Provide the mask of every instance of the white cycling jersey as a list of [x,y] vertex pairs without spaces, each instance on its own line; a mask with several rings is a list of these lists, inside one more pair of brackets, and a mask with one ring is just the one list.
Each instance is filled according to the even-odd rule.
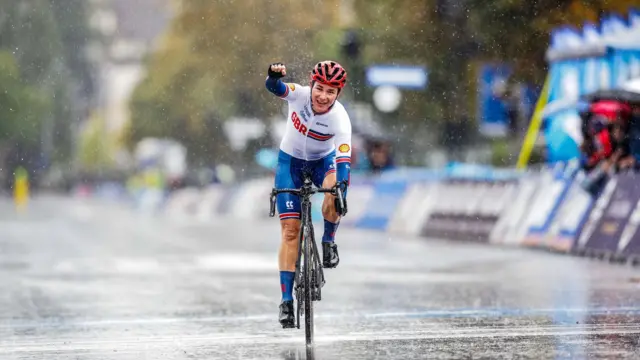
[[336,149],[336,158],[351,158],[351,124],[350,119],[343,105],[337,101],[328,112],[321,114],[314,114],[311,105],[311,87],[286,82],[286,93],[280,97],[288,101],[288,115],[285,133],[280,145],[280,149],[294,158],[310,161],[317,160],[325,157]]

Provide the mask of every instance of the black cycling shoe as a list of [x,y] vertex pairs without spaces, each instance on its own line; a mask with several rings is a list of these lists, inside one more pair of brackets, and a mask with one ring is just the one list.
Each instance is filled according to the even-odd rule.
[[282,301],[279,307],[279,321],[283,328],[295,328],[294,308],[293,301]]
[[322,242],[323,252],[323,268],[336,268],[339,263],[339,257],[338,253],[337,246],[334,242]]

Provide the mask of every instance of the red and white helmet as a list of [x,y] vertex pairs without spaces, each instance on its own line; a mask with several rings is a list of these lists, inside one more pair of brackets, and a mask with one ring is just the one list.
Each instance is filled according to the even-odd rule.
[[346,84],[347,77],[347,73],[345,69],[338,63],[334,61],[323,61],[316,64],[312,70],[310,76],[312,82],[316,81],[322,84],[342,89]]

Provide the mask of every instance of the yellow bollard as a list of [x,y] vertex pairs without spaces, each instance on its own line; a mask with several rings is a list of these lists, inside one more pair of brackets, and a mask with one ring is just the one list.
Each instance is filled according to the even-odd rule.
[[29,185],[28,174],[26,170],[22,167],[18,167],[14,174],[14,202],[17,211],[21,213],[25,211],[26,209],[29,197]]

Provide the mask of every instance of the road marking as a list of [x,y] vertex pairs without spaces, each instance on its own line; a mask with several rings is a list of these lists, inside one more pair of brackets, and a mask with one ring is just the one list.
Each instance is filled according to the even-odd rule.
[[[398,312],[364,313],[350,312],[325,314],[316,312],[315,319],[320,320],[337,318],[346,320],[353,319],[400,318],[412,319],[421,318],[455,318],[521,316],[544,316],[560,314],[617,315],[640,315],[640,307],[620,307],[618,308],[564,308],[554,309],[550,308],[530,309],[465,309],[431,310],[416,312]],[[114,325],[131,325],[193,323],[240,322],[275,321],[278,314],[274,313],[264,314],[229,316],[183,317],[142,318],[118,319],[80,320],[67,319],[51,321],[41,319],[37,321],[4,321],[0,324],[0,328],[36,327],[40,328],[53,327],[57,328],[62,326],[66,328]]]
[[[273,334],[249,334],[243,333],[227,334],[201,335],[159,336],[135,336],[128,334],[120,338],[108,338],[102,337],[90,340],[69,338],[56,340],[33,339],[36,341],[13,340],[9,342],[0,342],[0,354],[23,353],[28,352],[94,350],[137,347],[144,345],[145,350],[152,348],[166,348],[178,345],[199,345],[210,346],[303,343],[305,335],[296,330],[295,335],[285,336],[277,336]],[[324,335],[317,334],[314,339],[316,344],[357,341],[435,340],[478,338],[572,336],[627,334],[640,334],[640,325],[605,328],[601,326],[578,326],[556,327],[544,326],[496,328],[490,326],[482,328],[445,328],[429,330],[406,331],[404,332],[384,330],[377,332],[353,332],[346,334]]]

